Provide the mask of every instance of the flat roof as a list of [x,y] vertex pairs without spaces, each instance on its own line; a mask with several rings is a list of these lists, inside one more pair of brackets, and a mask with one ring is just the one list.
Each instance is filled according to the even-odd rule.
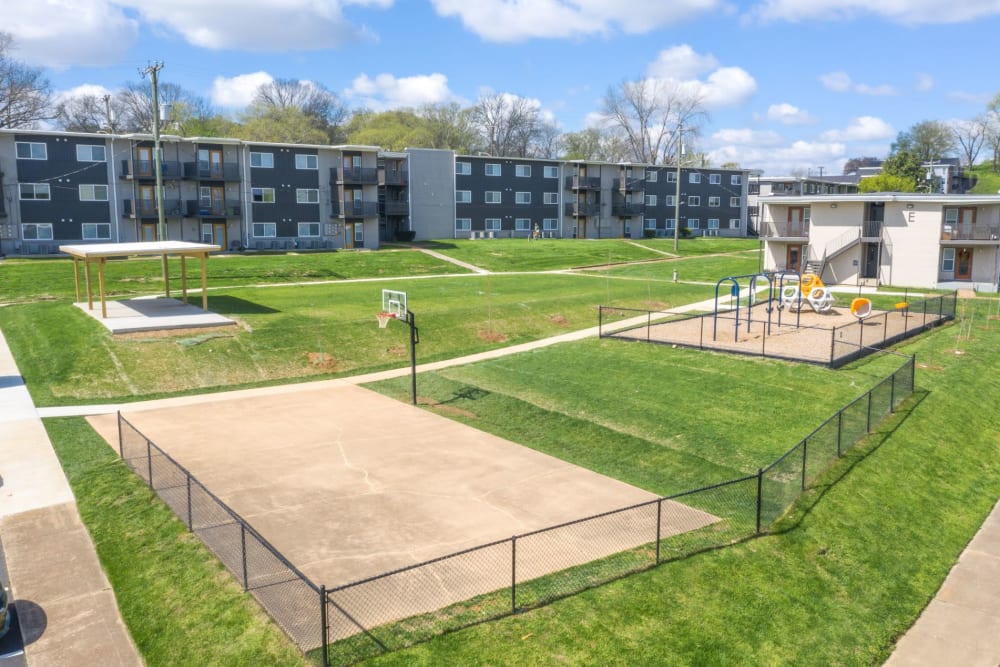
[[149,242],[115,243],[68,245],[60,245],[59,250],[74,257],[85,259],[107,257],[121,257],[137,255],[200,255],[208,252],[221,250],[220,246],[216,245],[181,241],[157,241]]
[[880,203],[914,203],[937,204],[963,206],[1000,204],[1000,195],[952,195],[894,192],[875,192],[877,193],[794,195],[766,195],[758,197],[761,203],[772,204],[778,204],[829,203],[833,202],[844,203],[865,203],[869,202]]

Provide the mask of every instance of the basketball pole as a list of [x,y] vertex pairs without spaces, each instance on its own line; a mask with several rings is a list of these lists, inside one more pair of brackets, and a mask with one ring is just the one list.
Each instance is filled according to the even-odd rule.
[[413,405],[417,405],[417,381],[416,364],[415,349],[418,342],[418,331],[415,322],[414,314],[407,308],[405,320],[410,329],[410,348],[411,370],[411,400]]

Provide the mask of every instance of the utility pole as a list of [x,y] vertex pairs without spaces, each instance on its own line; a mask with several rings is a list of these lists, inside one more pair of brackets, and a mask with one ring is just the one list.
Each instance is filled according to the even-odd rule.
[[679,122],[677,129],[676,165],[675,182],[675,206],[674,204],[675,220],[673,250],[676,254],[679,250],[680,206],[680,202],[681,162],[683,151],[682,126]]
[[158,220],[157,232],[158,240],[163,241],[167,240],[164,206],[162,171],[162,151],[160,141],[160,114],[158,96],[158,73],[164,66],[162,62],[158,61],[149,65],[139,72],[144,76],[149,76],[151,80],[152,94],[152,111],[153,117],[152,130],[154,141],[154,154],[155,196]]

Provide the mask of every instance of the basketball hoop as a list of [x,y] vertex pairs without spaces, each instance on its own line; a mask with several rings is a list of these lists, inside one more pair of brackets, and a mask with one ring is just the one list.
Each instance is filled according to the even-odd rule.
[[380,312],[376,314],[380,330],[386,328],[390,320],[396,318],[396,314],[388,312]]

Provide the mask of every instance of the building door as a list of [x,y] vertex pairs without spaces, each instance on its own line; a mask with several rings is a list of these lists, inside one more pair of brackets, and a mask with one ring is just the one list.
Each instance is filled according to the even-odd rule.
[[786,252],[786,270],[798,272],[801,270],[801,259],[802,245],[788,245]]
[[[974,239],[975,235],[976,211],[978,210],[974,207],[963,207],[959,209],[958,236],[955,238],[964,239]],[[970,265],[971,263],[971,250],[970,252]]]
[[157,224],[153,223],[141,223],[140,238],[142,242],[152,242],[157,240]]
[[955,280],[971,280],[973,252],[971,248],[957,248],[956,252],[955,269]]
[[226,224],[221,222],[202,223],[202,242],[220,246],[225,251],[227,242],[226,235]]
[[863,245],[863,261],[862,278],[869,279],[877,279],[879,276],[879,263],[880,257],[879,244],[869,243]]
[[153,151],[152,147],[146,147],[140,146],[136,148],[136,159],[135,172],[137,176],[150,178],[154,176],[153,155]]
[[345,248],[351,249],[355,247],[355,223],[345,223]]
[[139,187],[139,203],[137,212],[139,216],[143,217],[156,215],[155,187],[151,185],[143,185]]
[[806,236],[805,225],[805,207],[790,207],[788,210],[788,225],[787,236],[792,237],[802,237]]
[[208,151],[208,156],[209,178],[216,179],[223,179],[223,157],[222,150],[218,149],[212,149]]

